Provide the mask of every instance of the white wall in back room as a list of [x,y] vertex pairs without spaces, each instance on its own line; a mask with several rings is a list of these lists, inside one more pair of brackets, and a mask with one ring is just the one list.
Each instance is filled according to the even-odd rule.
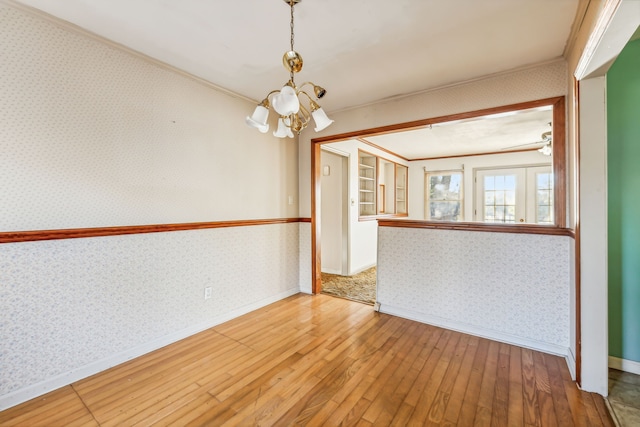
[[[349,264],[346,275],[354,275],[376,265],[377,253],[377,222],[375,218],[365,219],[360,219],[358,206],[359,198],[359,149],[388,160],[406,165],[404,161],[388,153],[356,140],[348,140],[324,145],[329,148],[348,155],[348,191],[349,205],[346,213],[348,217],[348,236],[349,240],[348,249]],[[331,196],[321,192],[322,205],[336,203]],[[321,228],[321,238],[324,246],[324,233]],[[324,271],[324,258],[321,263]]]
[[[321,156],[321,197],[322,263],[322,272],[333,274],[343,274],[343,262],[347,256],[346,234],[348,230],[347,220],[348,214],[348,188],[347,184],[348,174],[347,162],[345,157],[322,149]],[[343,171],[343,161],[345,167]]]

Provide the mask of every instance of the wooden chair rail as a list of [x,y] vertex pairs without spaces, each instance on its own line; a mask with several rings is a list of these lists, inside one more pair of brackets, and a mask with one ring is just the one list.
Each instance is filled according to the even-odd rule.
[[49,240],[95,237],[163,232],[230,227],[237,227],[288,223],[303,222],[310,222],[309,218],[281,218],[279,219],[259,219],[209,222],[182,223],[107,227],[44,230],[5,232],[0,232],[0,243],[8,243]]
[[491,224],[475,222],[459,222],[433,221],[393,219],[378,219],[378,225],[384,227],[416,228],[425,229],[440,229],[506,233],[527,234],[558,235],[567,236],[575,238],[575,232],[571,229],[554,226],[550,226],[533,224]]

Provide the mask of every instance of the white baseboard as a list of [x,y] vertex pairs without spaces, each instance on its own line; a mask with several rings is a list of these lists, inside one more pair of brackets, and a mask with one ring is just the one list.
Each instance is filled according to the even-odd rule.
[[576,379],[576,358],[574,353],[571,348],[568,348],[568,353],[565,357],[565,360],[567,364],[572,380],[575,381]]
[[373,264],[359,268],[351,272],[350,275],[351,276],[358,274],[367,270],[373,267],[377,267],[377,263],[373,263]]
[[334,269],[328,269],[323,267],[321,272],[324,273],[338,275],[342,275],[342,270]]
[[609,355],[608,360],[609,367],[612,368],[634,374],[640,375],[640,362],[618,358]]
[[[566,360],[570,353],[569,348],[558,345],[530,339],[467,324],[422,313],[415,312],[408,310],[387,305],[381,302],[380,312],[385,313],[412,320],[460,332],[505,343],[514,345],[564,357]],[[575,360],[573,365],[575,368]]]
[[150,342],[142,344],[125,351],[115,354],[103,359],[51,378],[0,397],[0,411],[4,410],[37,397],[115,366],[183,339],[260,308],[301,292],[297,287],[277,294],[273,296],[234,310],[214,318],[206,322],[169,334]]

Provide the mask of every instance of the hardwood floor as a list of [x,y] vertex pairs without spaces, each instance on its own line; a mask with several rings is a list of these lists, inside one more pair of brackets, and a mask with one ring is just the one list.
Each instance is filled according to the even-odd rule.
[[75,426],[187,425],[238,426],[263,425],[456,426],[612,426],[601,396],[580,391],[572,381],[562,358],[374,312],[371,306],[323,295],[312,296],[299,294],[28,402],[0,413],[0,426]]

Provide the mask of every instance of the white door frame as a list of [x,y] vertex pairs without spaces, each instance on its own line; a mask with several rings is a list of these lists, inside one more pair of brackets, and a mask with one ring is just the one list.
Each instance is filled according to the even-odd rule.
[[606,149],[607,145],[606,108],[606,74],[611,65],[640,25],[640,2],[636,0],[608,0],[603,7],[595,27],[591,34],[578,63],[574,76],[580,83],[580,97],[579,186],[579,227],[580,257],[581,385],[584,390],[608,396],[608,334],[607,231],[607,188]]

